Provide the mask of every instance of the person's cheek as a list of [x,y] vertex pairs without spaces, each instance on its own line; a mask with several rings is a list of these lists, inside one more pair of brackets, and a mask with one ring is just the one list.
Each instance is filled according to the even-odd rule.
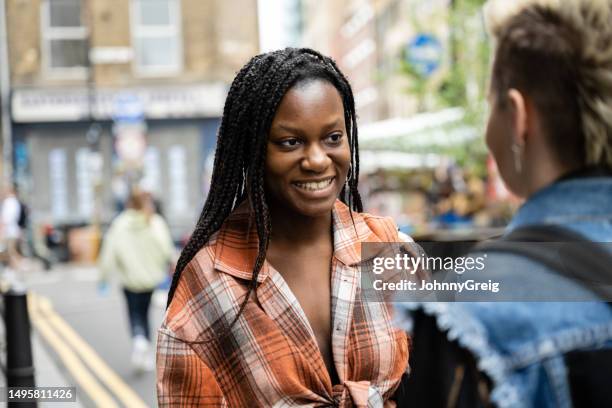
[[288,166],[286,153],[273,152],[269,157],[268,168],[269,176],[268,178],[271,191],[278,199],[290,193],[290,184],[288,180],[290,176],[290,169],[286,166]]

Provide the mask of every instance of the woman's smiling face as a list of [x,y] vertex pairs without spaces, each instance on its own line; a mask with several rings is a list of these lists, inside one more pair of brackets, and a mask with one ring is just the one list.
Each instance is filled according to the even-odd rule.
[[330,212],[341,191],[349,171],[351,155],[346,130],[343,104],[340,94],[334,86],[326,80],[314,79],[294,85],[284,96],[279,105],[271,125],[267,145],[267,154],[265,166],[265,184],[271,207],[280,205],[305,216],[315,217]]

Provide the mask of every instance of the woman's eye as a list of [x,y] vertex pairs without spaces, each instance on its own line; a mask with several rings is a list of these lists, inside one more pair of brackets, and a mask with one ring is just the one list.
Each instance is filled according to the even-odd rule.
[[341,133],[338,133],[330,135],[327,138],[328,141],[333,144],[337,144],[340,143],[341,140],[343,135]]
[[299,144],[299,140],[297,139],[284,139],[286,140],[279,141],[278,144],[279,146],[284,147],[294,147],[298,145]]

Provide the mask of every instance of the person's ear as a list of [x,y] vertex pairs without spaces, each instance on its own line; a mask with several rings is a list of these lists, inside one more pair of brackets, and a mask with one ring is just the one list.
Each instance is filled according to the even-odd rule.
[[514,138],[513,143],[519,146],[524,146],[527,134],[528,122],[528,116],[525,98],[521,92],[515,89],[510,89],[508,92],[508,100],[512,111],[513,137]]

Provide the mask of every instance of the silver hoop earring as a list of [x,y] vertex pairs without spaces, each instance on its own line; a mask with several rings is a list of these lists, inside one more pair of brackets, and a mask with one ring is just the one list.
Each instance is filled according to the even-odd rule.
[[513,143],[512,147],[511,148],[513,153],[514,165],[515,170],[519,175],[522,171],[522,164],[523,146],[516,143]]

